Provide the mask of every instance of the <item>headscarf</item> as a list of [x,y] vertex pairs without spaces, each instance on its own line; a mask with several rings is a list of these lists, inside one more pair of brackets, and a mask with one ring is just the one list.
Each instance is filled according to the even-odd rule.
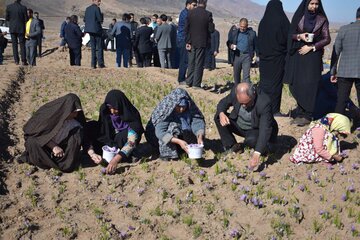
[[280,55],[285,55],[287,51],[287,41],[290,24],[289,20],[286,15],[283,9],[282,2],[279,0],[271,0],[267,5],[264,15],[262,19],[259,24],[258,34],[259,52],[261,58],[267,58],[276,57]]
[[185,98],[184,98],[182,99],[181,99],[178,105],[180,107],[184,107],[186,108],[184,112],[182,113],[176,113],[176,114],[180,120],[181,124],[181,129],[184,130],[191,130],[191,116],[189,111],[188,111],[190,107],[190,101]]
[[[288,51],[292,56],[295,52],[299,47],[300,49],[299,42],[295,42],[291,39],[293,34],[297,34],[297,30],[299,23],[304,16],[308,8],[308,6],[311,0],[303,0],[297,9],[292,19],[288,38]],[[319,0],[319,6],[317,11],[317,15],[321,15],[327,18],[326,14],[323,7],[321,0]]]
[[181,101],[186,100],[189,102],[189,107],[188,111],[187,111],[191,118],[192,117],[196,117],[204,119],[203,115],[191,98],[188,93],[184,89],[178,88],[174,90],[161,101],[158,105],[153,112],[151,116],[151,121],[154,126],[163,121],[172,114],[175,108]]
[[[49,141],[53,139],[62,127],[64,122],[69,115],[73,112],[82,109],[81,102],[78,96],[72,93],[71,93],[47,103],[39,108],[23,127],[25,138],[32,137],[36,139],[41,146],[45,146]],[[79,111],[78,115],[75,119],[83,126],[85,123],[85,117],[83,111]]]
[[336,154],[338,151],[339,147],[339,143],[338,139],[335,135],[334,132],[336,131],[340,133],[348,135],[351,131],[351,121],[345,116],[340,114],[334,113],[329,113],[324,117],[318,120],[311,123],[310,127],[314,127],[315,125],[319,125],[319,124],[331,134],[327,135],[329,136],[326,140],[327,149],[330,153],[332,155]]
[[[102,142],[108,142],[113,140],[115,133],[121,131],[130,127],[132,129],[140,136],[143,132],[141,117],[138,111],[129,100],[122,91],[118,90],[112,90],[107,93],[104,103],[100,107],[99,121],[100,125],[100,135],[99,140]],[[115,116],[111,114],[108,105],[120,112]]]

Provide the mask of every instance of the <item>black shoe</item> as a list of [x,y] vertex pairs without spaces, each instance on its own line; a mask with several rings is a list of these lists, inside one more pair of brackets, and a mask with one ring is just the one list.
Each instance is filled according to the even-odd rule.
[[23,66],[27,66],[30,65],[26,62],[23,62],[22,64]]
[[16,65],[19,65],[19,62],[15,62]]
[[107,67],[103,64],[98,66],[100,67],[98,68],[105,68]]
[[291,124],[298,125],[296,126],[302,127],[306,125],[310,124],[311,121],[309,119],[302,117],[298,117],[294,119]]
[[96,66],[91,66],[92,69],[96,69]]

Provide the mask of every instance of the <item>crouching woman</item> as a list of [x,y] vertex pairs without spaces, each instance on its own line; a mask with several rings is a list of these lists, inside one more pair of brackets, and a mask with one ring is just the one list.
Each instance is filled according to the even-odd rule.
[[37,110],[24,126],[25,150],[18,161],[32,164],[44,169],[54,168],[66,172],[70,172],[74,170],[80,162],[80,152],[82,145],[82,129],[85,123],[85,119],[80,100],[78,96],[71,93],[45,104]]
[[179,88],[174,90],[160,102],[153,112],[146,128],[145,136],[148,142],[152,144],[155,148],[159,150],[161,160],[166,160],[177,159],[181,151],[188,152],[188,144],[191,143],[203,144],[205,132],[205,125],[204,116],[186,91]]
[[339,138],[343,135],[345,137],[350,134],[351,128],[351,122],[347,117],[340,114],[330,113],[321,119],[317,121],[312,122],[309,128],[301,138],[293,154],[289,159],[294,163],[312,163],[326,161],[324,162],[329,162],[342,161],[345,156],[341,153],[339,143]]

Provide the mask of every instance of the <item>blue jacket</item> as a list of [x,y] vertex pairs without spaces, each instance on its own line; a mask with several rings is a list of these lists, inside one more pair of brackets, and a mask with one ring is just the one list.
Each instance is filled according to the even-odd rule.
[[82,44],[82,37],[83,35],[81,31],[79,26],[76,24],[71,22],[65,26],[65,39],[69,47],[70,48],[74,49],[75,48],[81,48]]
[[85,24],[85,27],[84,32],[89,33],[102,34],[102,30],[103,14],[102,14],[100,9],[97,5],[93,4],[92,5],[86,8],[84,20]]
[[65,28],[68,23],[65,21],[61,24],[60,33],[60,37],[63,38],[65,37]]
[[186,38],[185,31],[186,22],[188,14],[188,9],[186,8],[182,10],[179,16],[178,29],[177,37],[178,41],[185,41],[185,36]]

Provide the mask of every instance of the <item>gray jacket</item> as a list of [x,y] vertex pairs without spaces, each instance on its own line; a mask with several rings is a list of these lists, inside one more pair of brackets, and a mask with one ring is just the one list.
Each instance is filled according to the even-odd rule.
[[[174,122],[178,124],[178,125],[180,129],[181,124],[179,120],[174,118],[170,115],[166,120],[157,124],[155,128],[155,134],[157,138],[165,144],[168,144],[174,136],[168,132],[168,130],[170,123]],[[191,122],[191,128],[193,133],[197,136],[201,134],[204,135],[205,133],[205,123],[204,119],[200,118],[192,117]]]
[[41,36],[42,32],[42,29],[40,23],[37,19],[33,18],[31,22],[30,27],[29,39],[26,40],[26,45],[29,46],[37,46],[38,41],[38,37]]
[[163,24],[157,27],[155,38],[157,42],[157,45],[158,49],[168,49],[172,48],[171,33],[172,35],[172,26],[166,23],[163,23]]
[[[337,77],[348,78],[360,78],[360,20],[357,20],[356,22],[346,25],[340,28],[337,37],[335,41],[333,53],[331,61],[332,63],[331,71],[331,75],[336,75]],[[338,66],[338,64],[340,57],[340,62]]]

